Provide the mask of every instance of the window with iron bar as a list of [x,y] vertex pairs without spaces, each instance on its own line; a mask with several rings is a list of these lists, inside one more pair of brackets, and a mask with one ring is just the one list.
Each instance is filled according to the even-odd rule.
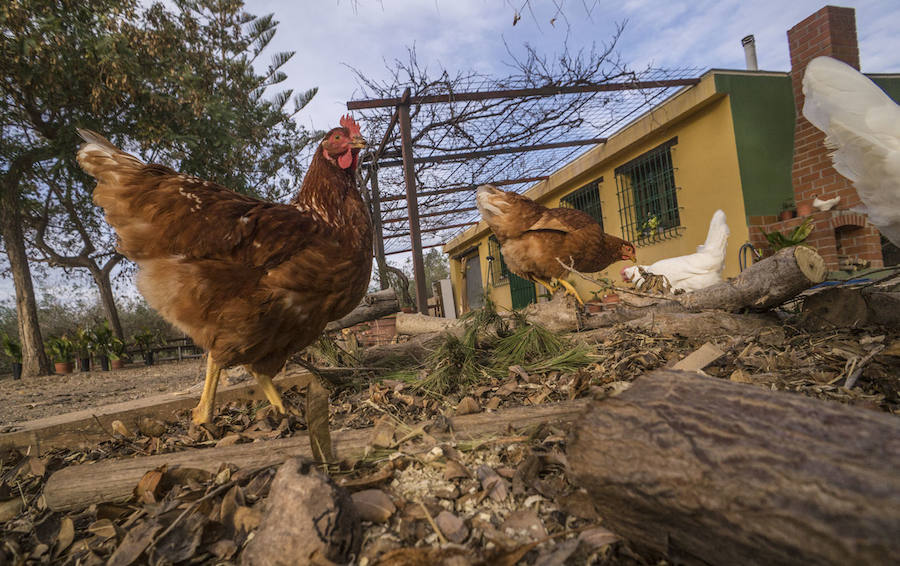
[[615,169],[618,203],[623,237],[637,245],[641,246],[680,236],[681,226],[671,149],[678,141],[676,137]]
[[585,212],[598,222],[601,228],[603,227],[602,208],[599,190],[599,184],[603,181],[602,177],[584,186],[561,198],[560,203],[563,207],[573,208]]
[[490,262],[491,270],[491,274],[494,286],[508,283],[510,272],[503,258],[498,240],[493,235],[489,237],[488,243],[489,256],[494,259]]

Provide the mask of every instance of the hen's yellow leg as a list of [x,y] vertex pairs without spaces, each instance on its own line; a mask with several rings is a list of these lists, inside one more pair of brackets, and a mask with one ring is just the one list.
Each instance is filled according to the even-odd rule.
[[217,387],[221,372],[221,367],[218,366],[210,353],[207,358],[207,368],[204,386],[199,403],[192,411],[192,420],[194,424],[199,425],[212,423],[214,419],[215,403],[215,396]]
[[566,292],[574,296],[578,302],[583,306],[584,302],[572,284],[567,281],[563,279],[557,279],[557,281],[561,286],[565,288]]
[[265,374],[251,370],[247,368],[257,381],[262,389],[266,397],[269,401],[282,415],[287,414],[281,398],[280,394],[274,385],[271,377]]
[[543,286],[547,289],[548,292],[552,293],[555,287],[548,283],[542,279],[535,277],[534,276],[534,281]]

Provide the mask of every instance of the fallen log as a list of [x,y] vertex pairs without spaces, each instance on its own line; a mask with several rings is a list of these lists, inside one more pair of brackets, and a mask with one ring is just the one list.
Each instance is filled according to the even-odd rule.
[[804,299],[801,324],[808,328],[851,328],[874,324],[893,327],[900,326],[900,292],[888,292],[871,288],[834,287],[811,295]]
[[397,334],[406,335],[417,335],[448,331],[462,333],[462,322],[458,319],[450,319],[442,317],[437,317],[415,313],[398,313],[396,321],[396,328]]
[[673,370],[660,370],[639,378],[619,396],[592,400],[582,418],[576,419],[567,452],[576,482],[587,490],[602,513],[604,525],[637,546],[666,556],[673,562],[689,564],[891,564],[900,552],[900,422],[895,416]]
[[327,332],[335,331],[350,327],[360,323],[377,319],[400,311],[399,304],[394,289],[389,288],[365,296],[360,304],[344,317],[335,321],[329,322],[326,328]]
[[[308,436],[298,434],[290,438],[198,450],[194,449],[180,452],[119,460],[113,460],[70,466],[52,474],[44,489],[43,496],[48,506],[53,510],[81,509],[95,503],[115,501],[127,501],[145,472],[166,464],[170,470],[176,467],[200,468],[215,474],[222,463],[230,463],[240,467],[258,467],[281,463],[290,458],[312,458]],[[505,433],[510,429],[518,430],[544,423],[565,423],[577,418],[586,405],[584,399],[552,404],[514,408],[496,412],[472,414],[450,418],[451,430],[444,432],[433,430],[428,433],[437,440],[474,440]],[[368,429],[336,431],[331,435],[337,459],[354,459],[363,456],[371,444],[373,428]]]

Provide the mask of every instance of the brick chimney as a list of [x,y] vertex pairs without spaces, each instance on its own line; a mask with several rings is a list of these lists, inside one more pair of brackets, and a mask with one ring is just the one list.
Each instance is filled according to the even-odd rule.
[[796,205],[811,204],[816,196],[824,200],[841,195],[841,208],[858,205],[859,199],[850,182],[834,170],[827,150],[823,144],[824,134],[805,119],[802,114],[804,99],[802,92],[802,79],[808,62],[818,56],[826,55],[840,60],[859,70],[859,56],[854,9],[830,6],[825,6],[790,29],[787,33],[790,52],[791,76],[796,112],[792,177]]
[[[792,84],[796,110],[792,180],[795,201],[799,212],[810,206],[816,196],[824,200],[840,195],[841,199],[835,210],[821,212],[811,211],[816,227],[806,242],[816,248],[830,269],[848,268],[854,265],[861,267],[867,264],[873,267],[883,267],[880,235],[861,214],[847,210],[861,203],[850,181],[835,171],[824,143],[824,134],[805,119],[802,114],[804,99],[802,92],[802,79],[807,63],[817,56],[826,55],[840,60],[859,70],[859,55],[854,8],[825,6],[787,31],[790,54]],[[786,231],[800,222],[803,218],[795,218],[788,221],[767,225],[768,231],[775,229]]]

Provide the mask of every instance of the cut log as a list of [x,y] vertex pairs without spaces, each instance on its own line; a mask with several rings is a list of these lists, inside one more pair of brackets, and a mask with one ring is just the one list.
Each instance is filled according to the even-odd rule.
[[577,483],[586,489],[602,513],[604,525],[640,548],[654,551],[679,564],[892,564],[900,553],[900,425],[897,416],[672,370],[660,370],[639,378],[619,396],[592,400],[583,417],[575,421],[567,453]]
[[879,324],[885,326],[900,326],[900,293],[875,290],[869,288],[833,287],[806,297],[803,304],[802,325],[808,328],[850,328],[863,326],[869,324]]
[[462,332],[462,322],[458,319],[450,319],[442,317],[436,317],[415,313],[398,313],[396,320],[396,328],[397,334],[406,335],[417,335],[448,331],[453,332]]
[[[289,458],[300,457],[310,459],[311,454],[308,436],[298,434],[291,438],[199,450],[194,450],[121,460],[111,460],[73,466],[57,471],[49,479],[42,493],[47,504],[53,510],[80,509],[94,503],[109,501],[127,501],[145,472],[165,464],[171,469],[178,467],[200,468],[215,474],[222,463],[230,463],[240,467],[257,467],[280,463]],[[522,429],[544,423],[567,423],[577,417],[587,404],[584,400],[516,408],[490,413],[481,413],[450,418],[452,431],[442,432],[434,430],[428,433],[437,440],[474,440],[506,433],[511,429]],[[340,459],[352,459],[362,457],[370,444],[372,429],[336,431],[332,436],[336,456]]]
[[802,245],[780,250],[772,256],[753,264],[734,278],[694,292],[683,295],[677,299],[681,304],[690,310],[711,309],[719,309],[733,312],[746,308],[765,310],[779,305],[803,291],[824,280],[826,273],[824,260],[811,248]]
[[350,327],[360,323],[373,320],[398,312],[400,309],[395,290],[391,288],[369,294],[364,297],[362,302],[348,314],[342,318],[328,323],[326,327],[327,332],[335,331]]

